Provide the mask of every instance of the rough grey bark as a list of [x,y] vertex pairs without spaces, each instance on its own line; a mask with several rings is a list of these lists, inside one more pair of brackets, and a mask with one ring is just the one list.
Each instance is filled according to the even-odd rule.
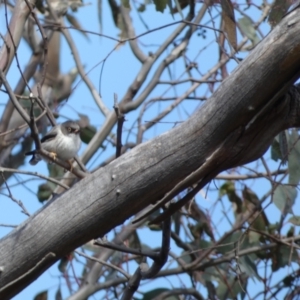
[[300,64],[300,8],[289,15],[267,36],[223,83],[210,99],[187,122],[152,140],[137,147],[79,182],[71,189],[49,203],[0,241],[0,299],[9,299],[30,283],[61,257],[75,248],[92,239],[103,235],[142,209],[160,198],[188,175],[200,168],[197,180],[202,178],[211,179],[221,171],[256,159],[263,154],[276,134],[286,128],[300,126],[299,93],[297,87],[290,87],[299,76]]

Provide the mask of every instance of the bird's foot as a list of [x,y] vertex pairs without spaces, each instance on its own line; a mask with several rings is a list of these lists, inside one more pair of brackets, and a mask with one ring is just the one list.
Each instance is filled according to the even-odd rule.
[[50,155],[53,160],[56,160],[57,158],[57,153],[53,152],[49,152]]

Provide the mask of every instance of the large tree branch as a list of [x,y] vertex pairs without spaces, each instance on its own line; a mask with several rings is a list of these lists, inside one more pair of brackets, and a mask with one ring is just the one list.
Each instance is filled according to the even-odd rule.
[[[13,13],[8,26],[8,31],[4,38],[5,42],[0,49],[0,69],[6,74],[9,69],[16,51],[19,45],[22,35],[25,23],[30,13],[30,9],[24,1],[20,0],[16,2]],[[35,0],[28,1],[31,5],[35,5]]]
[[156,138],[133,149],[108,165],[87,176],[60,197],[48,203],[40,210],[0,241],[0,265],[2,272],[0,278],[0,299],[9,299],[35,279],[45,270],[66,253],[94,238],[103,235],[151,203],[160,199],[178,183],[195,170],[203,167],[202,179],[213,178],[219,171],[254,160],[264,153],[275,135],[283,129],[300,125],[299,95],[297,87],[290,88],[299,75],[300,63],[300,7],[287,16],[252,52],[224,82],[209,100],[185,123]]

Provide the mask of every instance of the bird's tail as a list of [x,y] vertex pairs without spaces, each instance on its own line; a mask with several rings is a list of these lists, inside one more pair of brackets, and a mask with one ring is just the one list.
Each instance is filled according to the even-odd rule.
[[26,151],[25,156],[35,155],[33,154],[35,154],[35,150],[27,152]]
[[32,155],[32,157],[30,161],[28,162],[32,165],[36,165],[41,159],[39,155],[37,155],[35,150],[27,152],[24,154],[27,156]]

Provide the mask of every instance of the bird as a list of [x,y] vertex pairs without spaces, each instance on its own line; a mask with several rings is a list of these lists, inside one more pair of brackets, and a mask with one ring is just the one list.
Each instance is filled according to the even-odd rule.
[[[66,121],[53,127],[41,140],[41,145],[42,149],[48,151],[54,160],[58,157],[62,160],[68,161],[71,166],[70,160],[75,157],[81,145],[80,132],[80,128],[79,124],[73,121]],[[48,162],[50,161],[38,154],[36,150],[25,153],[26,157],[27,156],[33,155],[29,163],[32,165],[36,165],[39,161],[43,159]]]

